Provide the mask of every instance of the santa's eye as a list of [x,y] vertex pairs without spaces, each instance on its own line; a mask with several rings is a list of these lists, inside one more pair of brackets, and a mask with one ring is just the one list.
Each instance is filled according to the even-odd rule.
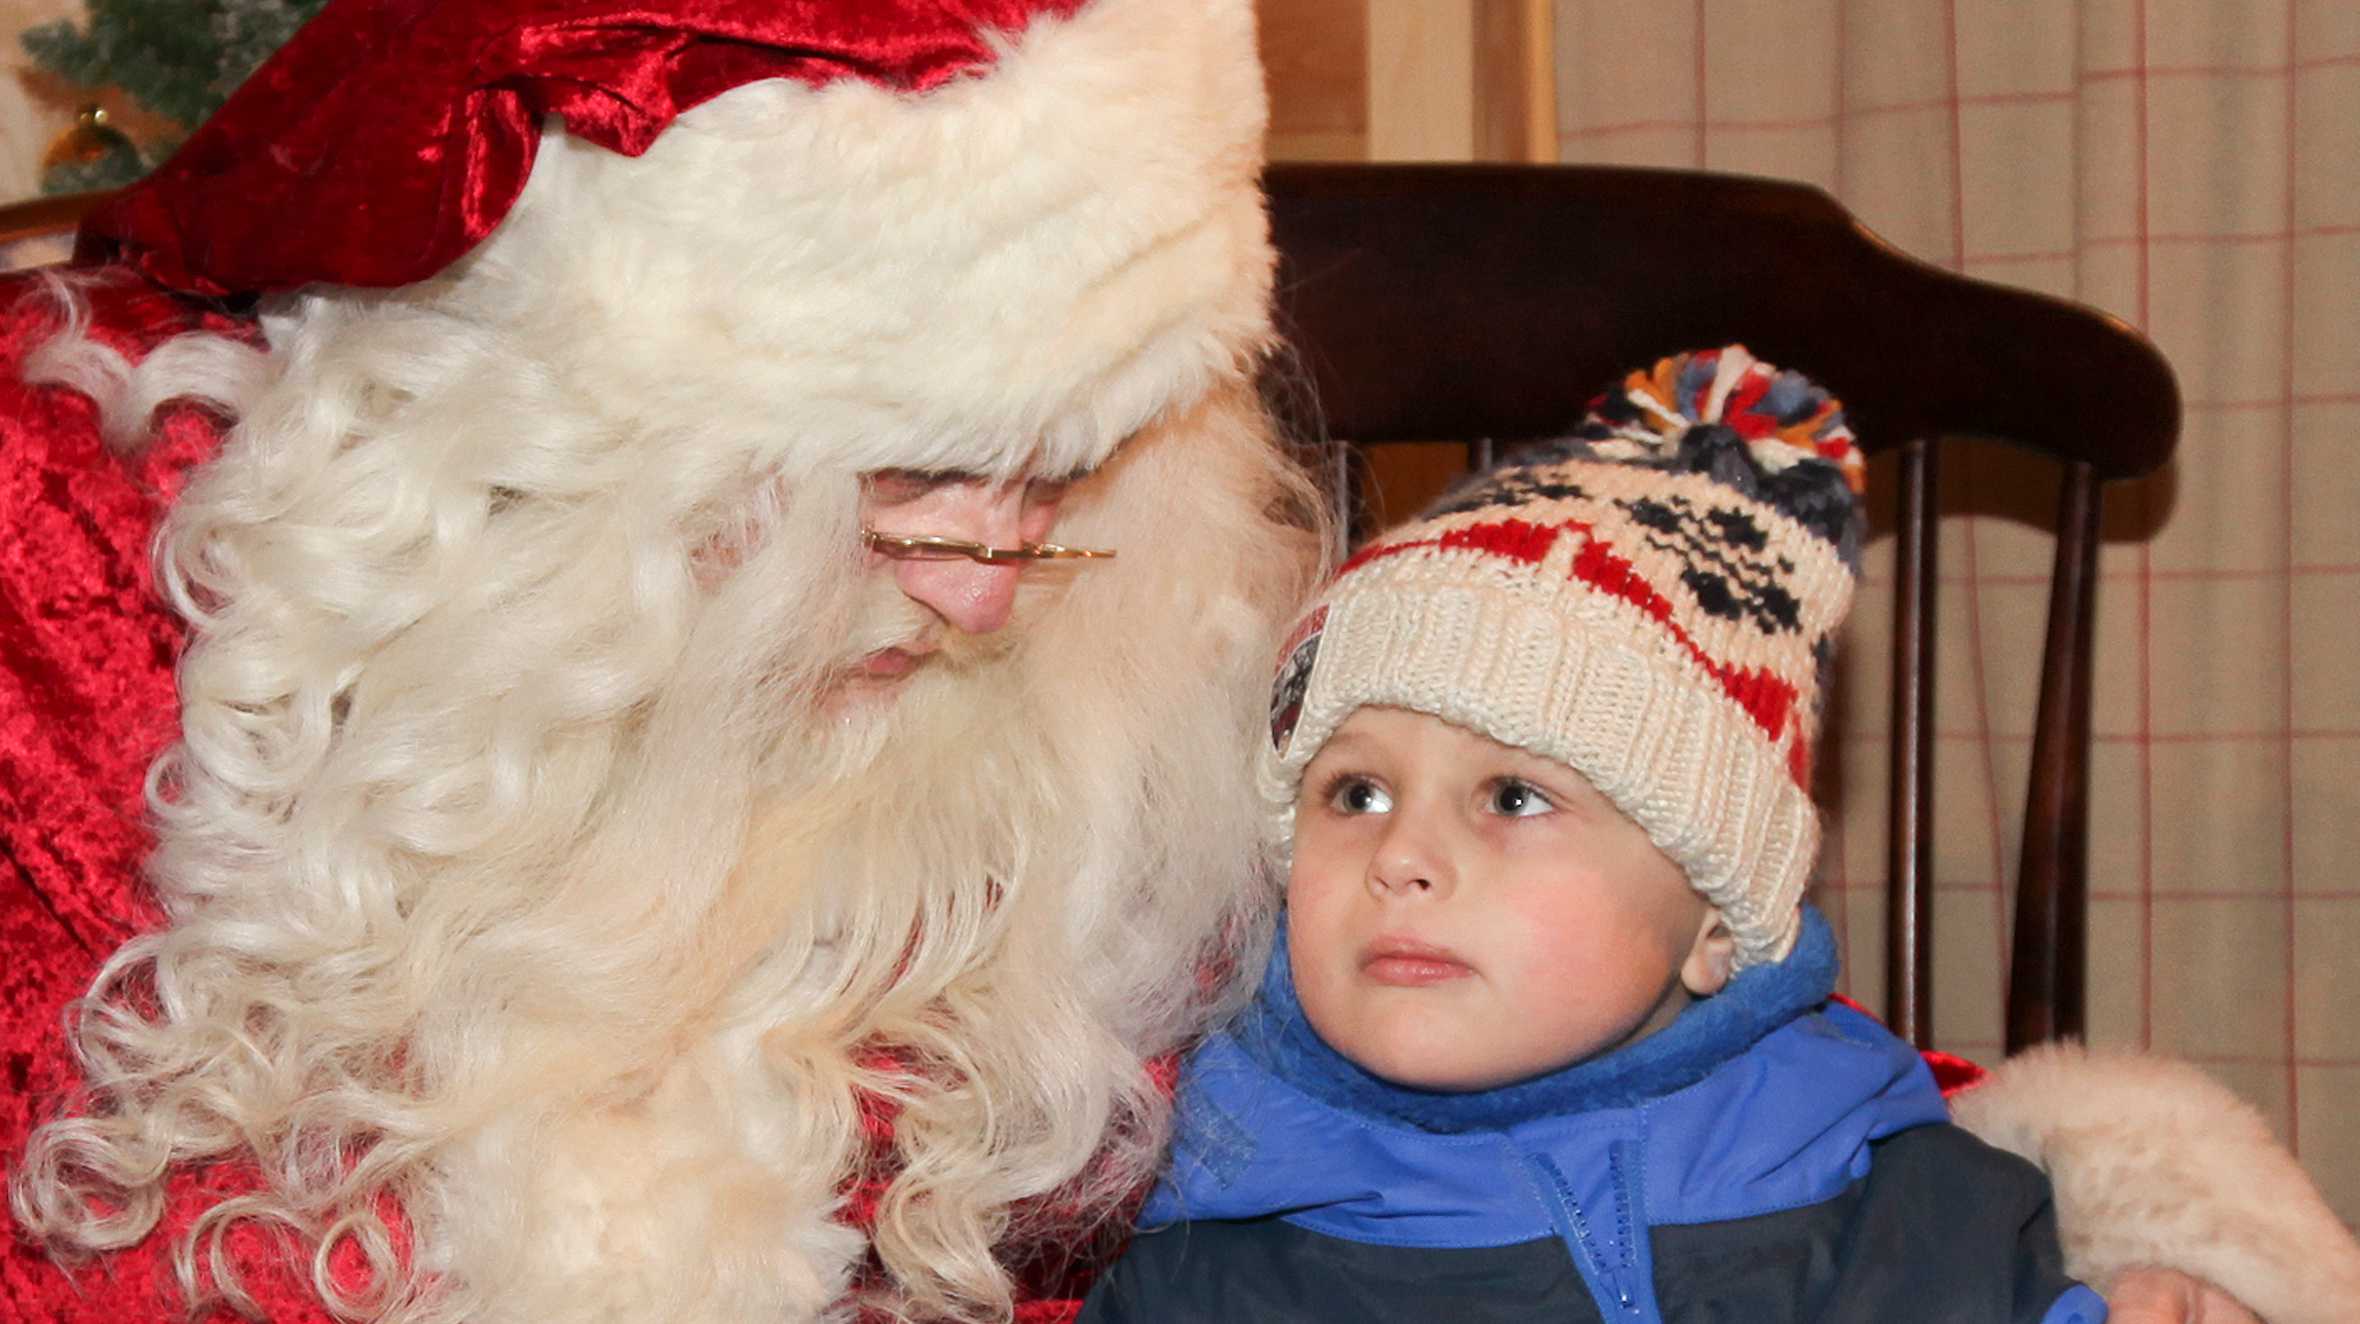
[[1048,479],[1036,479],[1027,483],[1024,492],[1024,502],[1027,507],[1035,510],[1060,505],[1075,481],[1076,477],[1060,477]]
[[912,502],[949,487],[985,481],[978,475],[956,471],[890,468],[873,471],[863,476],[864,492],[871,501],[880,506],[893,506]]
[[1390,811],[1392,804],[1389,794],[1374,781],[1358,775],[1346,774],[1331,781],[1323,797],[1326,804],[1337,812],[1353,815],[1383,813]]
[[1543,791],[1531,784],[1516,778],[1502,778],[1490,786],[1487,808],[1491,813],[1514,817],[1534,816],[1551,812],[1555,807]]
[[[970,471],[889,468],[867,472],[862,477],[864,494],[874,506],[891,507],[919,501],[950,489],[964,487],[991,487],[1002,481]],[[1021,503],[1030,512],[1059,506],[1075,483],[1089,476],[1087,470],[1072,473],[1024,480],[1021,489]]]

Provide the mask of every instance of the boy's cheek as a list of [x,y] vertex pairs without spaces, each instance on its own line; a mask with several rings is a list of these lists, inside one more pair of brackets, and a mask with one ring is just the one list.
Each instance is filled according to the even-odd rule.
[[[1294,843],[1287,885],[1288,904],[1293,909],[1299,898],[1310,899],[1334,892],[1338,887],[1356,879],[1359,871],[1353,865],[1347,834],[1338,830],[1333,824],[1315,823],[1299,828]],[[1297,822],[1302,825],[1305,819],[1299,815]]]
[[1352,927],[1352,901],[1348,891],[1329,877],[1308,875],[1299,869],[1289,877],[1287,936],[1290,963],[1299,986],[1315,983],[1326,977],[1340,958],[1338,952],[1349,944]]

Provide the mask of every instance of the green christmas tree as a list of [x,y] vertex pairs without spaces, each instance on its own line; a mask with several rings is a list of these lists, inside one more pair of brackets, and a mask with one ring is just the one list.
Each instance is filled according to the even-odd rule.
[[147,171],[222,103],[235,88],[325,4],[327,0],[86,0],[87,23],[61,21],[26,31],[22,43],[39,67],[81,87],[119,87],[142,107],[177,126],[177,134],[143,152],[118,135],[100,142],[81,159],[55,165],[43,179],[46,192],[64,192],[121,186]]

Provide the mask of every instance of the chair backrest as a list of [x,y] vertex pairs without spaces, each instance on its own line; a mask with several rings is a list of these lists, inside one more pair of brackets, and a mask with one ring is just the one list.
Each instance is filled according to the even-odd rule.
[[0,273],[57,262],[70,255],[73,232],[82,215],[106,196],[102,192],[37,198],[0,207]]
[[[1958,435],[2006,439],[2062,464],[2058,541],[2022,848],[2007,1021],[2009,1048],[2084,1031],[2086,798],[2100,481],[2145,475],[2168,460],[2180,425],[2177,386],[2159,353],[2121,323],[2077,305],[1952,275],[1907,258],[1869,234],[1825,194],[1799,184],[1681,172],[1580,166],[1274,166],[1268,184],[1279,253],[1279,315],[1329,435],[1363,446],[1402,441],[1468,440],[1470,463],[1487,463],[1493,445],[1555,436],[1579,418],[1595,385],[1670,353],[1740,341],[1771,362],[1803,369],[1842,399],[1865,445],[1901,449],[1887,921],[1887,1016],[1896,1031],[1923,1045],[1931,1036],[1933,684],[1936,442]],[[54,258],[95,194],[0,207],[0,271]]]
[[1887,953],[1887,1017],[1897,1032],[1925,1046],[1931,1029],[1933,683],[1936,454],[1946,437],[1999,438],[2055,459],[2063,468],[2056,557],[2018,886],[2007,1022],[2008,1047],[2083,1033],[2090,682],[2100,482],[2147,474],[2168,461],[2180,425],[2177,387],[2161,355],[2125,325],[2078,305],[1953,275],[1906,257],[1873,236],[1824,193],[1800,184],[1687,172],[1598,167],[1307,165],[1273,167],[1268,182],[1277,248],[1280,318],[1328,435],[1361,446],[1403,441],[1469,441],[1470,463],[1485,463],[1492,445],[1559,436],[1578,420],[1597,385],[1675,352],[1741,342],[1765,360],[1804,371],[1839,397],[1864,445],[1900,450]]

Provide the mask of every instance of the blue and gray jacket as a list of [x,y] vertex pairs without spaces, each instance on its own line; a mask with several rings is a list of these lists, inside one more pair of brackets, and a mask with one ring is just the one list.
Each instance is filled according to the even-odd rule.
[[2103,1323],[2105,1303],[2063,1274],[2046,1181],[2035,1168],[1948,1125],[1946,1105],[1920,1057],[1866,1016],[1825,1001],[1834,981],[1834,939],[1814,912],[1794,957],[1746,973],[1648,1040],[1545,1078],[1468,1096],[1406,1090],[1368,1076],[1315,1038],[1295,1003],[1281,941],[1254,1007],[1192,1055],[1183,1074],[1172,1169],[1150,1198],[1131,1248],[1091,1292],[1080,1324],[1211,1321],[1598,1321],[1602,1324]]

